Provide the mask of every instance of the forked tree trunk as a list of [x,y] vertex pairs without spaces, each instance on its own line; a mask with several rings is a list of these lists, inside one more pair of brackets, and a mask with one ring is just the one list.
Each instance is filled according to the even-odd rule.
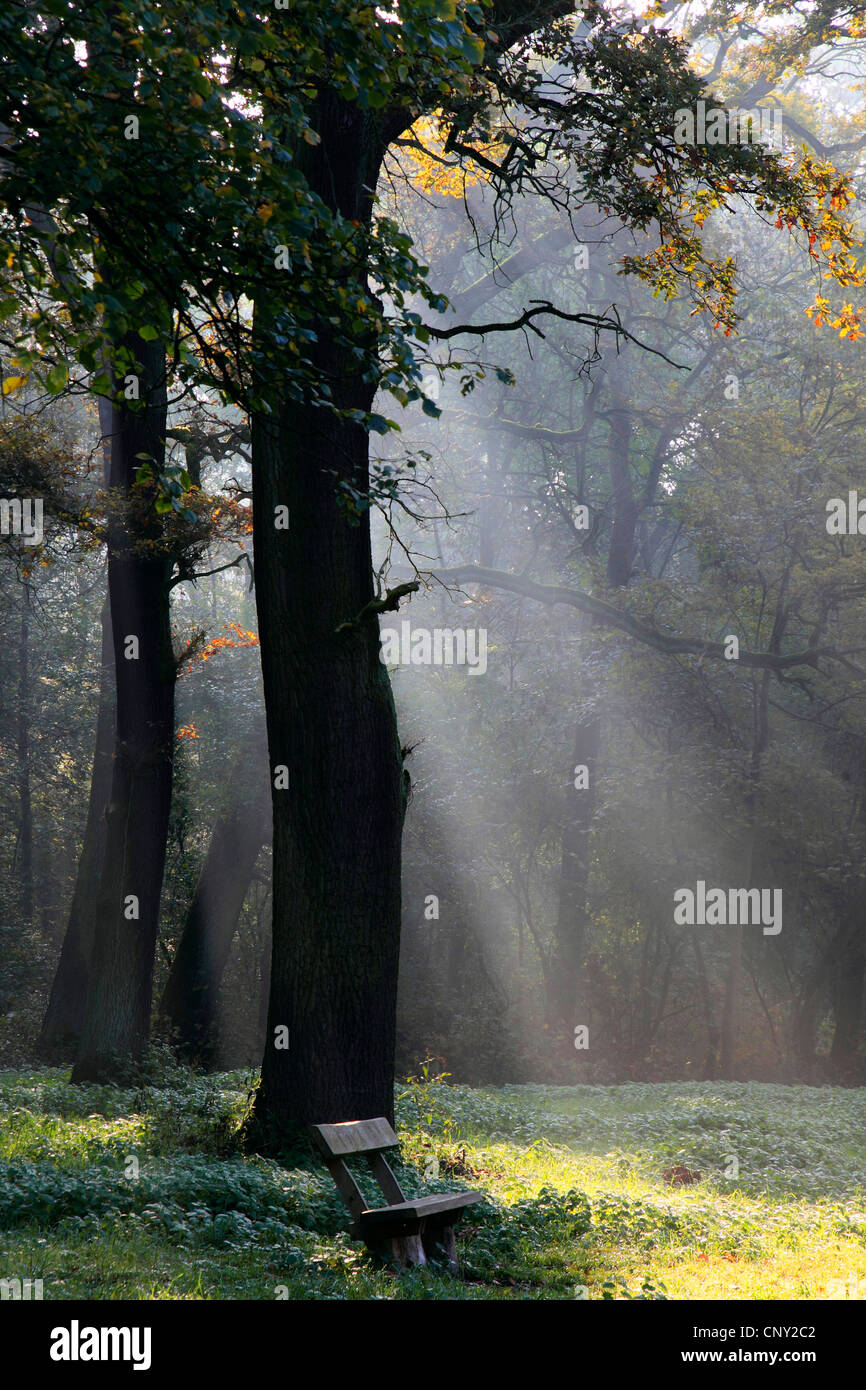
[[[248,1132],[249,1146],[276,1154],[305,1123],[392,1116],[400,914],[400,853],[405,801],[401,754],[389,677],[380,657],[378,622],[372,615],[354,622],[373,595],[369,512],[354,526],[338,508],[337,490],[341,481],[366,494],[369,479],[368,436],[362,427],[321,410],[285,401],[270,415],[254,414],[252,429],[256,588],[273,792],[273,952],[268,1027],[261,1081]],[[309,183],[333,209],[366,225],[384,145],[370,117],[325,92],[314,120],[322,145],[302,156]],[[338,407],[369,410],[374,387],[360,377],[357,364],[337,351],[327,322],[318,321],[315,365]],[[289,506],[290,530],[275,529],[275,507]],[[277,768],[288,768],[289,787],[279,790]]]
[[151,495],[133,495],[136,473],[146,456],[161,470],[164,460],[166,417],[165,363],[161,346],[136,339],[127,345],[140,364],[140,410],[118,407],[112,432],[108,572],[117,702],[113,775],[84,1031],[72,1081],[112,1081],[123,1077],[148,1046],[153,970],[172,783],[175,667],[169,617],[169,582],[172,566],[161,545],[162,532]]

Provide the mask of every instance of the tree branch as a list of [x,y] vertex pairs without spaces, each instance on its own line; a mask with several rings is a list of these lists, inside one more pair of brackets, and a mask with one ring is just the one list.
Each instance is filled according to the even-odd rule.
[[384,612],[397,610],[401,599],[410,593],[417,591],[420,586],[420,582],[416,580],[399,584],[393,589],[386,591],[385,597],[371,600],[362,608],[354,620],[342,623],[334,630],[339,633],[359,628],[365,618],[372,615],[378,615]]
[[619,318],[611,318],[589,313],[568,313],[545,301],[530,301],[535,307],[527,309],[517,319],[477,325],[469,324],[456,325],[449,328],[439,328],[429,324],[425,325],[432,337],[443,340],[465,334],[483,336],[489,333],[515,331],[528,327],[539,337],[544,338],[545,334],[533,322],[538,316],[548,314],[563,321],[584,324],[593,328],[596,334],[602,331],[611,331],[642,349],[659,357],[669,365],[681,370],[687,370],[686,366],[675,362],[660,350],[645,344],[626,329]]
[[[433,577],[444,585],[474,583],[487,588],[498,588],[548,604],[564,604],[594,617],[605,625],[624,632],[642,643],[667,654],[694,655],[725,659],[725,644],[699,638],[670,636],[651,627],[612,605],[581,590],[540,584],[528,578],[470,564],[435,573]],[[798,653],[784,654],[740,650],[737,665],[780,672],[794,667],[806,665],[817,669],[819,658],[837,662],[858,676],[866,677],[866,670],[852,662],[845,654],[828,647],[816,647]]]

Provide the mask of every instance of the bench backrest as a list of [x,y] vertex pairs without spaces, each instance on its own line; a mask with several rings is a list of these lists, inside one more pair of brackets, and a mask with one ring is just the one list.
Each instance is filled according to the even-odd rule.
[[335,1158],[347,1155],[373,1153],[397,1146],[400,1142],[386,1118],[381,1117],[353,1122],[314,1125],[310,1127],[314,1141],[325,1158]]
[[367,1207],[365,1198],[344,1160],[347,1155],[363,1154],[389,1206],[405,1201],[405,1196],[382,1151],[399,1146],[399,1141],[387,1119],[381,1117],[361,1121],[309,1126],[313,1141],[323,1158],[352,1216],[357,1220]]

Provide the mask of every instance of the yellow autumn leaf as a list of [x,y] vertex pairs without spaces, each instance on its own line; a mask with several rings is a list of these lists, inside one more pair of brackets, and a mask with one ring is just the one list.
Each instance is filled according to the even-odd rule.
[[16,391],[25,384],[28,378],[25,374],[24,376],[13,376],[5,378],[2,385],[2,395],[6,396]]

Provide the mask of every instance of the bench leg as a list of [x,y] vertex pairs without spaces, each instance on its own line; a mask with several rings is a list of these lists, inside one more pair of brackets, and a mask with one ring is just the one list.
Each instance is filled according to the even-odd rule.
[[453,1225],[430,1228],[425,1234],[424,1243],[429,1255],[444,1253],[449,1271],[455,1274],[459,1273],[459,1266],[455,1233]]
[[390,1243],[393,1253],[402,1267],[415,1266],[426,1266],[427,1259],[420,1235],[417,1234],[392,1238]]

